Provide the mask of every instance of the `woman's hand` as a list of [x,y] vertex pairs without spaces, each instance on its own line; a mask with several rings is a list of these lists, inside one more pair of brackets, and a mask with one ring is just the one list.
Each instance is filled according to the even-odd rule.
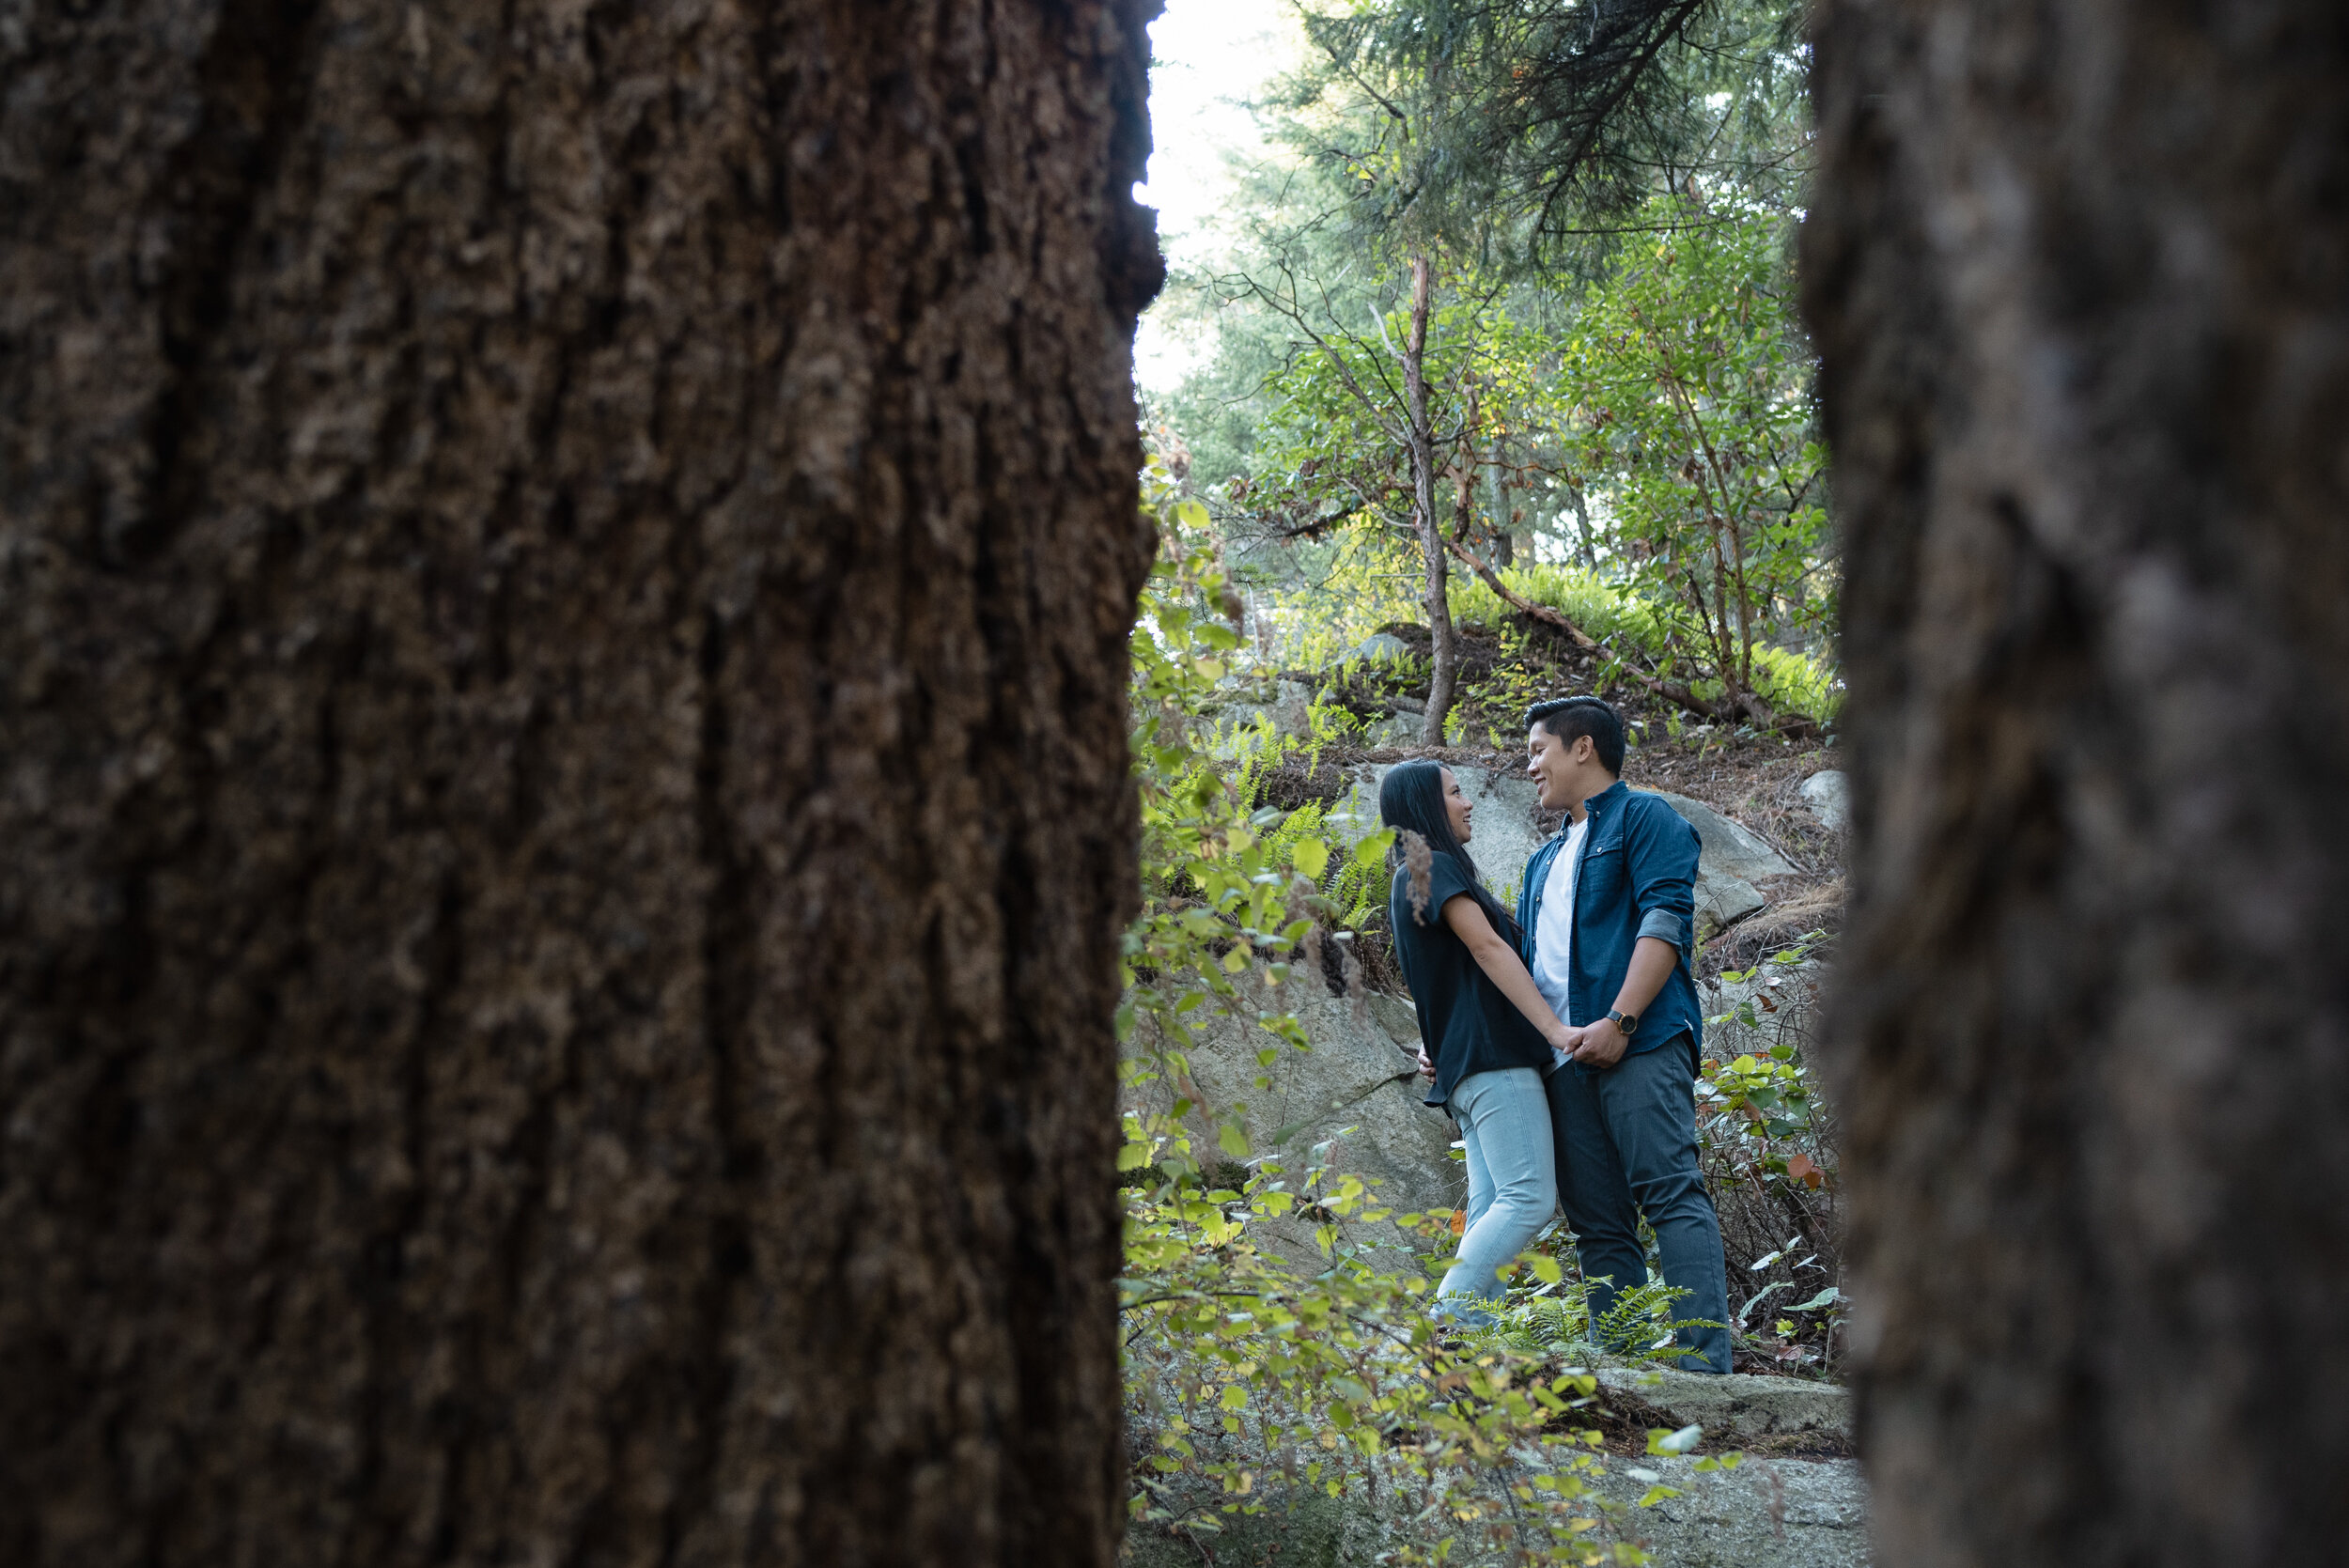
[[1474,898],[1464,893],[1453,895],[1442,907],[1441,917],[1494,985],[1537,1030],[1554,1051],[1571,1045],[1574,1032],[1567,1029],[1545,1001],[1517,951],[1500,937]]
[[1417,1048],[1417,1059],[1420,1075],[1432,1082],[1436,1076],[1436,1067],[1429,1056],[1423,1042]]

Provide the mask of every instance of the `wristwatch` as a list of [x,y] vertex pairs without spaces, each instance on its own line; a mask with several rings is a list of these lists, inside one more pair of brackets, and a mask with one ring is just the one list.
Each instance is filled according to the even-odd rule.
[[1638,1016],[1624,1013],[1619,1010],[1610,1010],[1608,1016],[1609,1019],[1614,1022],[1624,1035],[1630,1036],[1636,1030],[1639,1020]]

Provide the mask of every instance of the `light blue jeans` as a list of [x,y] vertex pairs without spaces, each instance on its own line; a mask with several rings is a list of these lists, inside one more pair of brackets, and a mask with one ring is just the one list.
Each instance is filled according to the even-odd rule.
[[1462,1237],[1455,1261],[1439,1287],[1435,1310],[1470,1327],[1484,1327],[1495,1321],[1477,1302],[1497,1297],[1503,1292],[1497,1272],[1528,1248],[1553,1216],[1558,1195],[1550,1110],[1541,1073],[1532,1068],[1511,1068],[1474,1073],[1454,1085],[1447,1107],[1460,1129],[1467,1157],[1469,1197]]

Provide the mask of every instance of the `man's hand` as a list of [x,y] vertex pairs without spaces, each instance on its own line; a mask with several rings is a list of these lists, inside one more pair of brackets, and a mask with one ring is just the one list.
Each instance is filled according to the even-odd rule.
[[1601,1018],[1596,1022],[1570,1030],[1569,1053],[1575,1061],[1591,1067],[1607,1068],[1615,1065],[1624,1056],[1627,1048],[1627,1039],[1611,1018]]
[[1423,1043],[1418,1048],[1417,1057],[1420,1075],[1431,1081],[1436,1078],[1436,1066],[1428,1055]]

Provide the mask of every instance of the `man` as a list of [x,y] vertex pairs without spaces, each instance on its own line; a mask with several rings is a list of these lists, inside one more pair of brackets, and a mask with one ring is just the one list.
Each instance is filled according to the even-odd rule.
[[1619,715],[1599,698],[1577,697],[1535,704],[1527,712],[1529,768],[1545,809],[1566,809],[1571,824],[1538,849],[1528,864],[1517,905],[1527,966],[1541,992],[1569,1029],[1564,1056],[1547,1080],[1565,1214],[1577,1238],[1594,1321],[1648,1277],[1637,1227],[1642,1212],[1656,1234],[1665,1282],[1684,1292],[1674,1315],[1711,1323],[1679,1331],[1684,1370],[1726,1374],[1731,1368],[1725,1265],[1718,1218],[1699,1171],[1692,1088],[1703,1025],[1692,976],[1694,882],[1701,846],[1697,832],[1659,797],[1631,793],[1620,781],[1626,736]]

